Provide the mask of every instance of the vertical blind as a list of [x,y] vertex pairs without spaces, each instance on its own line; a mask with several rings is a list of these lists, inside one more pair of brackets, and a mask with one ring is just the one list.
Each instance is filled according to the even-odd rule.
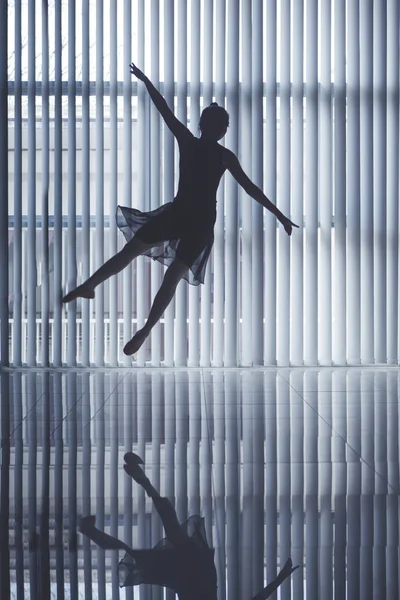
[[199,366],[398,364],[399,348],[399,174],[399,0],[219,0],[51,1],[17,0],[3,5],[1,56],[1,89],[8,89],[8,111],[2,93],[1,122],[8,135],[0,151],[2,182],[8,177],[8,201],[2,204],[1,333],[1,364],[130,366],[132,360],[122,354],[123,345],[145,321],[165,268],[141,256],[123,272],[96,289],[95,301],[80,300],[63,307],[61,294],[81,282],[124,244],[114,220],[117,203],[148,211],[173,199],[177,184],[177,148],[141,83],[130,76],[129,63],[133,59],[159,88],[179,118],[197,135],[200,111],[213,100],[227,107],[231,123],[223,143],[237,154],[246,172],[281,210],[300,226],[290,239],[274,217],[249,197],[227,172],[219,188],[215,242],[204,285],[197,289],[180,282],[175,298],[135,359],[138,365]]

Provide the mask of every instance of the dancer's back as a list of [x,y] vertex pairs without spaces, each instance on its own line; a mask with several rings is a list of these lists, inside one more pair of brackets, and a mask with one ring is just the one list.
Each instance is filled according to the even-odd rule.
[[221,145],[214,141],[209,141],[191,136],[180,142],[179,182],[176,200],[177,201],[191,207],[189,208],[196,212],[196,216],[206,213],[211,214],[215,211],[217,189],[222,176],[225,170],[223,163],[223,155],[224,149]]

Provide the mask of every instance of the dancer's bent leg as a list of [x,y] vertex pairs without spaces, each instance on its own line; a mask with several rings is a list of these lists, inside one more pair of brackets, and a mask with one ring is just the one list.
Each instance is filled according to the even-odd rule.
[[132,459],[133,453],[129,453],[124,456],[127,463],[124,467],[125,471],[138,483],[143,487],[149,497],[151,497],[158,513],[162,521],[168,539],[175,545],[180,545],[186,543],[189,538],[182,530],[175,511],[168,498],[160,496],[159,492],[151,483],[140,466]]
[[151,330],[159,320],[175,294],[177,285],[189,268],[181,259],[175,259],[165,273],[162,284],[154,299],[149,315],[148,319],[144,327],[136,332],[132,339],[124,346],[124,354],[129,355],[136,353],[150,333]]
[[125,245],[123,249],[108,260],[90,277],[82,284],[63,297],[63,303],[70,302],[78,297],[89,298],[94,298],[94,289],[101,283],[110,277],[116,274],[126,267],[133,259],[140,255],[146,250],[154,246],[156,244],[146,243],[136,236]]

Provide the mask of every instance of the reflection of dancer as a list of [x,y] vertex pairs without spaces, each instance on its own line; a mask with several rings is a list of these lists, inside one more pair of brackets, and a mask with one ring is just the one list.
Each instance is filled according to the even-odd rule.
[[[95,516],[84,517],[81,521],[80,531],[103,549],[121,549],[127,552],[118,567],[121,587],[138,585],[144,583],[166,587],[174,590],[180,600],[217,600],[217,577],[214,561],[214,549],[208,546],[204,526],[204,519],[197,515],[191,516],[183,525],[179,524],[175,511],[167,498],[161,497],[159,493],[153,486],[139,465],[143,463],[142,459],[134,453],[126,453],[124,469],[135,481],[141,485],[152,500],[162,520],[167,536],[153,548],[146,550],[133,550],[120,540],[102,532],[95,527]],[[289,559],[275,580],[255,596],[253,600],[263,600],[269,597],[278,587],[295,569]]]
[[224,108],[213,103],[202,111],[199,126],[202,135],[198,139],[177,119],[162,96],[145,75],[132,62],[131,73],[144,82],[151,98],[169,128],[177,140],[180,152],[178,192],[173,202],[169,202],[150,212],[119,206],[117,212],[117,223],[127,240],[125,247],[99,268],[88,280],[64,296],[63,302],[70,302],[78,297],[93,298],[95,287],[127,266],[133,259],[142,254],[168,265],[162,284],[154,300],[147,322],[124,347],[124,353],[128,355],[136,353],[173,298],[177,285],[182,278],[194,285],[204,282],[205,270],[213,244],[216,215],[216,193],[221,178],[227,168],[250,196],[274,214],[279,219],[289,236],[292,232],[292,226],[298,227],[272,204],[260,189],[245,174],[235,154],[217,143],[226,133],[229,123],[229,116]]

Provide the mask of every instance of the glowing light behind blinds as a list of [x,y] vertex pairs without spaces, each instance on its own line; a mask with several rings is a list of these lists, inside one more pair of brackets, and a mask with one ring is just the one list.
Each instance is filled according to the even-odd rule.
[[[141,257],[132,268],[97,289],[95,301],[60,307],[60,292],[85,278],[124,243],[113,221],[117,202],[147,211],[172,199],[176,186],[177,159],[173,139],[150,102],[143,85],[131,80],[128,65],[134,57],[146,70],[179,116],[196,135],[200,110],[214,99],[230,111],[230,126],[224,144],[237,153],[249,175],[281,209],[300,225],[290,240],[276,219],[249,198],[227,173],[219,191],[215,242],[204,285],[198,290],[181,283],[177,295],[145,347],[137,355],[137,365],[203,365],[397,363],[399,352],[398,301],[398,261],[399,63],[398,0],[353,2],[343,0],[227,1],[87,2],[69,3],[59,0],[41,5],[27,0],[13,3],[8,12],[9,168],[3,157],[2,172],[9,171],[8,216],[3,205],[2,227],[10,217],[9,293],[4,270],[1,281],[2,310],[5,316],[8,298],[12,310],[10,348],[6,325],[2,326],[2,362],[6,364],[131,365],[122,352],[123,343],[143,324],[165,269]],[[3,42],[2,62],[4,66],[6,49]]]

